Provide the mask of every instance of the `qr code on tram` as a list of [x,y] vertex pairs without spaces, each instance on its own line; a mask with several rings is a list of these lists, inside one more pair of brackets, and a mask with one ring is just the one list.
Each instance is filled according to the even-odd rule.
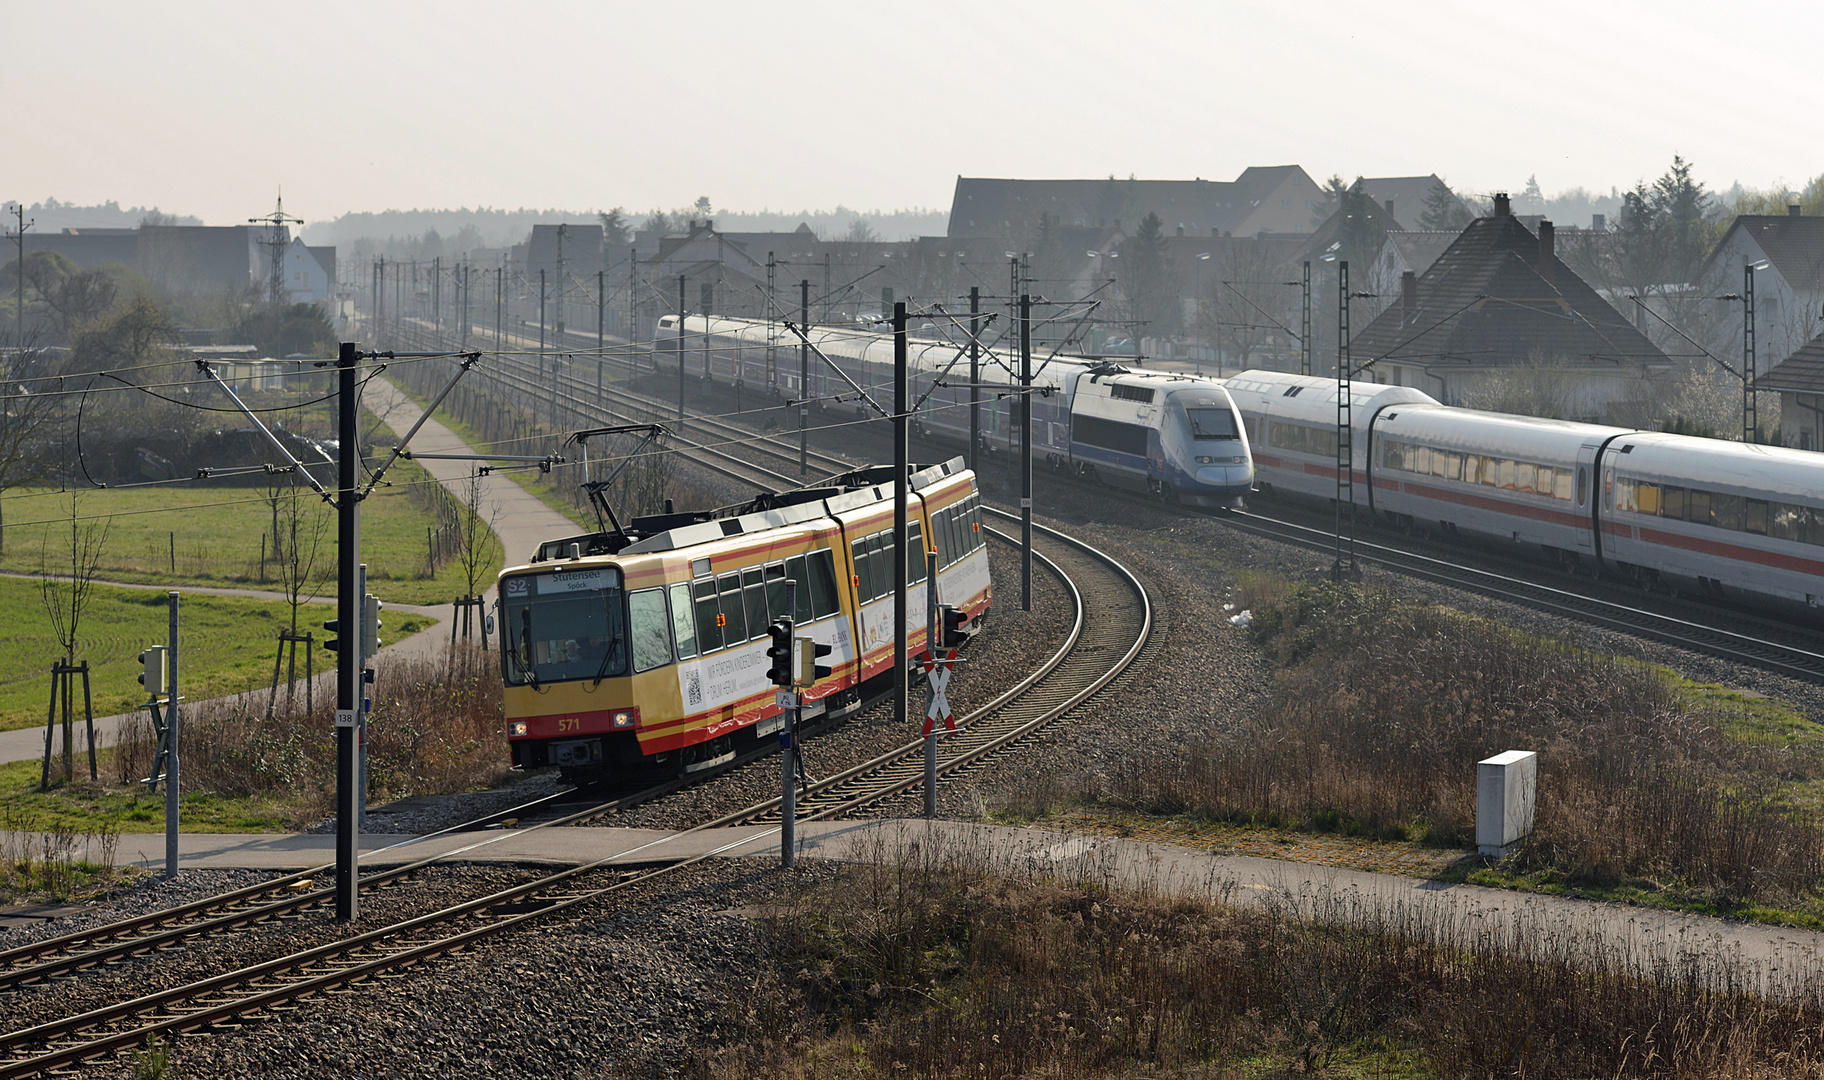
[[703,696],[700,673],[694,670],[687,669],[683,672],[685,704],[687,708],[694,708],[703,704]]

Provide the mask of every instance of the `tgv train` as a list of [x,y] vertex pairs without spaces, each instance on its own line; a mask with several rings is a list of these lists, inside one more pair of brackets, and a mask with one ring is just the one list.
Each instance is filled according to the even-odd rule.
[[[1650,585],[1736,599],[1766,600],[1815,612],[1824,602],[1824,458],[1813,452],[1449,407],[1412,388],[1354,383],[1351,404],[1353,502],[1375,518],[1399,525],[1535,545],[1564,566],[1613,573]],[[1337,386],[1333,380],[1248,370],[1225,382],[1246,421],[1260,485],[1293,494],[1335,499],[1337,491]]]
[[[1094,480],[1200,506],[1237,506],[1253,484],[1253,466],[1238,412],[1219,382],[1186,374],[1145,370],[1062,355],[1048,361],[1034,360],[1031,445],[1036,459]],[[681,344],[678,315],[661,318],[656,342],[662,352],[681,352],[686,373],[708,381],[766,390],[782,398],[814,402],[818,408],[853,409],[858,419],[876,415],[856,387],[884,409],[893,408],[894,344],[891,336],[868,330],[813,328],[808,335],[816,350],[841,369],[841,375],[813,355],[808,366],[808,387],[800,389],[799,339],[766,322],[701,316],[685,316]],[[914,422],[919,433],[967,446],[970,435],[970,364],[955,344],[914,338],[908,345],[909,390],[919,404]],[[991,348],[978,360],[981,438],[987,447],[1017,452],[1018,358]]]
[[[515,767],[557,767],[579,780],[648,765],[687,773],[719,765],[784,723],[768,671],[769,623],[783,616],[794,618],[794,633],[830,646],[830,674],[804,691],[804,717],[847,715],[890,682],[893,668],[893,469],[870,468],[724,510],[636,518],[622,530],[547,541],[530,564],[506,568],[499,577],[505,717]],[[974,475],[957,459],[912,470],[909,483],[908,656],[925,652],[926,550],[936,550],[938,602],[966,610],[971,626],[989,610],[992,589]],[[797,583],[788,602],[785,581]]]

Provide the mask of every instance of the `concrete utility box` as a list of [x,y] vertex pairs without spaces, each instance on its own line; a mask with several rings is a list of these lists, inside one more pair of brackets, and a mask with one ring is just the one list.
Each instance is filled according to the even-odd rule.
[[1480,855],[1501,857],[1507,854],[1519,840],[1529,834],[1533,828],[1536,797],[1536,753],[1529,751],[1507,751],[1477,763],[1478,807],[1476,837]]

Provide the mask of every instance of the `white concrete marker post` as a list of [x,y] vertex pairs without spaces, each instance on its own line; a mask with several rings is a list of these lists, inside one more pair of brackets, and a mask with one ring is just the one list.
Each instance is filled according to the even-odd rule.
[[1536,799],[1537,754],[1531,751],[1507,751],[1477,763],[1477,817],[1476,836],[1479,853],[1485,856],[1502,857],[1509,853],[1520,839],[1531,833],[1533,825]]

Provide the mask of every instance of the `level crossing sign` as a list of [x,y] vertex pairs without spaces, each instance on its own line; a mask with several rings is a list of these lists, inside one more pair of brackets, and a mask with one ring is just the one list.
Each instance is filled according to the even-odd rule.
[[957,658],[957,650],[951,649],[941,662],[928,657],[923,663],[930,690],[929,699],[921,735],[930,736],[935,731],[937,723],[941,721],[948,732],[955,734],[959,729],[946,698],[946,687],[954,671],[954,664]]

